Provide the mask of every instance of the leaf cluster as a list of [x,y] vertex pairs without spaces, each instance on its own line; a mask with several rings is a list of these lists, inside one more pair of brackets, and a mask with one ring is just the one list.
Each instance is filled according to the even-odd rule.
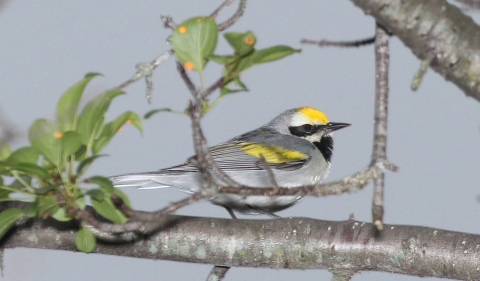
[[[30,145],[13,151],[4,143],[0,148],[0,201],[26,201],[32,203],[23,209],[8,209],[0,213],[0,239],[21,217],[51,217],[59,221],[69,221],[77,217],[77,213],[86,208],[86,199],[90,199],[96,212],[106,219],[115,223],[125,223],[128,219],[113,204],[110,198],[114,193],[128,203],[128,198],[118,189],[114,188],[107,178],[98,176],[85,179],[84,175],[93,162],[104,156],[101,152],[124,125],[131,124],[141,132],[142,128],[141,118],[134,112],[127,111],[110,122],[106,122],[106,113],[112,101],[124,93],[118,89],[113,89],[103,92],[80,109],[80,103],[87,84],[99,74],[90,73],[69,89],[61,96],[56,109],[56,119],[52,120],[43,118],[35,120],[29,129],[28,136]],[[89,229],[82,228],[77,245],[80,250],[88,252],[94,249],[78,245],[95,245],[93,235],[85,234]]]
[[[213,101],[206,100],[203,109],[204,115],[210,110],[224,97],[229,94],[244,91],[248,91],[248,87],[241,81],[240,76],[243,72],[255,66],[281,59],[287,56],[301,51],[288,46],[280,45],[274,46],[262,49],[256,49],[257,38],[253,32],[237,33],[234,32],[222,34],[233,50],[233,54],[223,55],[218,55],[214,54],[218,42],[219,30],[217,25],[214,19],[210,17],[194,17],[183,22],[177,26],[172,35],[170,41],[177,60],[182,64],[185,69],[198,72],[200,76],[203,90],[205,89],[204,80],[204,69],[210,60],[223,66],[221,77],[223,77],[223,83],[220,89],[220,95]],[[169,108],[154,109],[146,114],[144,118],[149,118],[153,115],[160,112],[171,112],[180,113]],[[231,88],[232,84],[237,87]]]

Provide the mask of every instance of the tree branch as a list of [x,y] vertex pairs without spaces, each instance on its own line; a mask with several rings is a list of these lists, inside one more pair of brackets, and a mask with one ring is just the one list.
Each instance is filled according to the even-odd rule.
[[[219,31],[223,31],[233,25],[243,14],[246,8],[246,6],[247,0],[239,0],[239,5],[237,10],[234,15],[225,21],[225,22],[218,24]],[[216,16],[217,12],[218,14],[217,9],[212,15],[212,16]],[[225,3],[220,7],[220,8],[224,9],[222,7]]]
[[[375,30],[375,65],[376,73],[375,77],[376,85],[375,101],[374,124],[374,136],[372,154],[372,165],[386,160],[387,128],[388,107],[389,75],[389,37],[387,30],[377,22]],[[372,211],[373,221],[379,230],[383,229],[384,203],[385,173],[381,170],[378,175],[374,180],[374,193],[372,205]]]
[[[202,218],[168,215],[163,218],[163,224],[168,226],[139,242],[122,244],[98,243],[95,252],[101,254],[152,259],[159,259],[227,266],[302,269],[325,269],[334,272],[340,272],[346,269],[356,272],[363,271],[379,271],[412,275],[448,278],[460,280],[480,280],[480,273],[477,269],[480,252],[480,235],[476,235],[416,226],[386,225],[381,237],[375,237],[374,225],[350,220],[341,222],[324,221],[305,218],[290,218],[270,220],[238,220],[211,218]],[[20,247],[75,251],[75,233],[71,224],[48,220],[37,219],[20,227],[4,239],[1,246],[7,249]]]
[[367,14],[372,16],[387,29],[400,39],[422,61],[428,58],[433,57],[430,67],[464,91],[466,95],[480,101],[480,27],[468,16],[462,13],[460,9],[450,4],[445,0],[350,0]]

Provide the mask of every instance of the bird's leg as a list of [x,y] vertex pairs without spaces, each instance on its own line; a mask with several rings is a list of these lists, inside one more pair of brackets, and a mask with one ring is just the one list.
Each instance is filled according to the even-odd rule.
[[281,217],[277,215],[272,212],[262,208],[250,205],[247,204],[246,206],[251,209],[261,214],[263,214],[269,216],[274,219],[281,218]]
[[232,218],[233,219],[237,219],[236,215],[235,214],[232,209],[233,208],[227,207],[224,206],[224,207],[228,212]]

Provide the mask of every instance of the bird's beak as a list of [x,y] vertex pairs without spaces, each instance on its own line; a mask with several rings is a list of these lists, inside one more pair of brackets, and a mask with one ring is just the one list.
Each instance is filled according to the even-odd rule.
[[339,123],[330,122],[326,125],[325,125],[324,130],[327,134],[328,133],[347,127],[351,125],[350,124],[344,123]]

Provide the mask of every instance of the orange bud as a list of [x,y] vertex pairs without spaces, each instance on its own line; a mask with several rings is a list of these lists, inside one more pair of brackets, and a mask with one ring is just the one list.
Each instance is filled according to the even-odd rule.
[[191,62],[188,61],[184,63],[184,67],[189,70],[193,70],[194,68],[194,64]]
[[250,37],[249,37],[245,39],[245,44],[250,45],[254,44],[255,42],[254,38]]
[[54,137],[58,139],[63,137],[63,133],[60,131],[58,131],[54,133]]
[[187,32],[187,28],[184,26],[180,26],[178,29],[178,31],[182,34],[186,33]]

